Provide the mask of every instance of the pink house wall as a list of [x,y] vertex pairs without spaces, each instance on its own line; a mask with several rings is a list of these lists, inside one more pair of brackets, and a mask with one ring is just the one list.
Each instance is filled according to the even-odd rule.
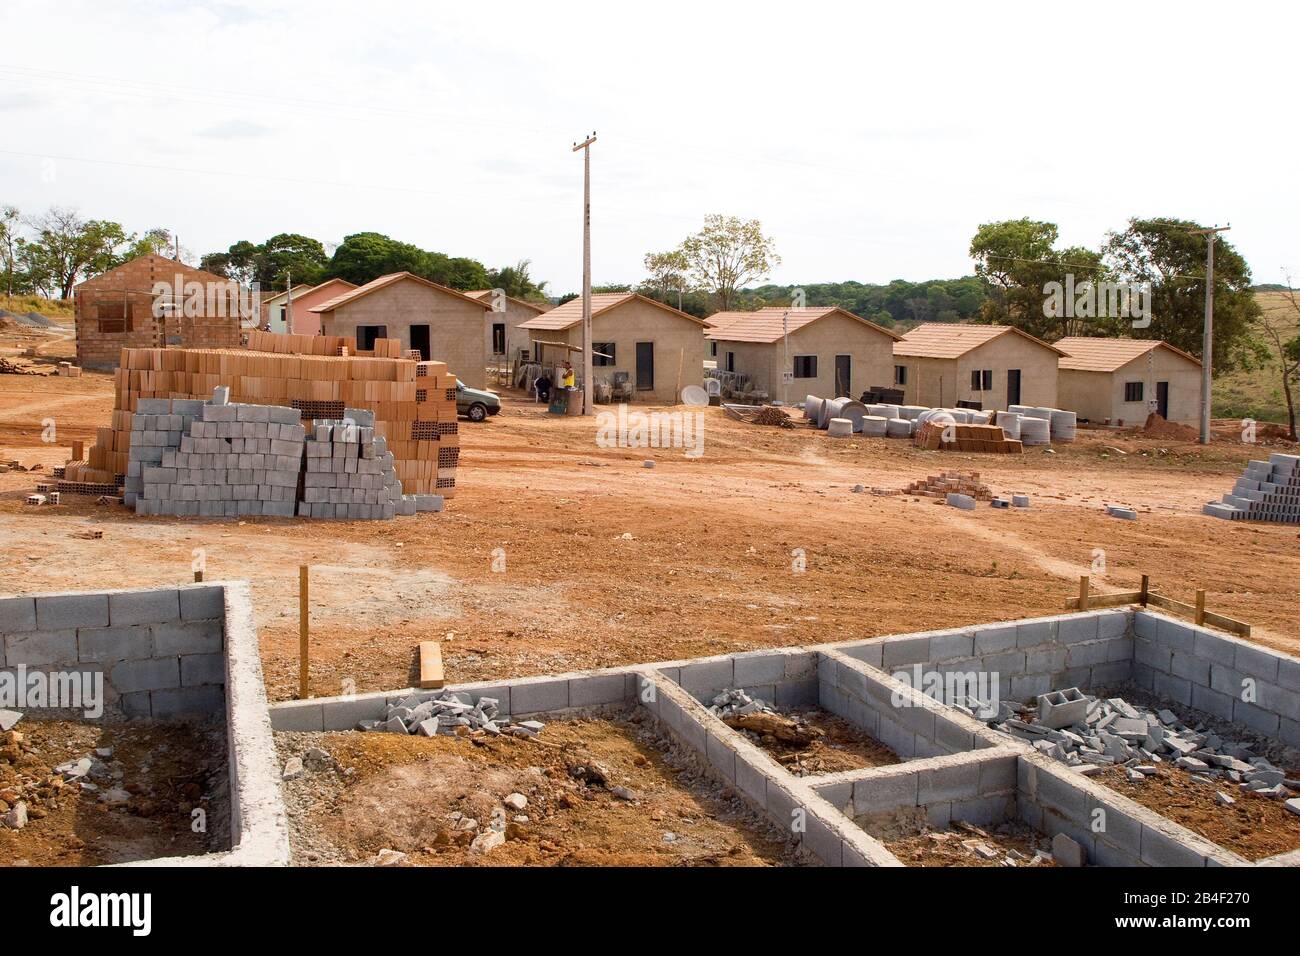
[[346,280],[334,279],[326,282],[292,299],[292,327],[290,331],[294,334],[321,335],[320,314],[308,311],[313,307],[358,287]]

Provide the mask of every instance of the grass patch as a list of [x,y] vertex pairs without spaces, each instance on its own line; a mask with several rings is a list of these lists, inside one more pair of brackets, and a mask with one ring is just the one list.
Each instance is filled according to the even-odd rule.
[[52,300],[37,296],[9,296],[0,294],[0,308],[19,315],[23,315],[30,312],[36,312],[51,318],[71,318],[74,314],[73,304],[71,300]]

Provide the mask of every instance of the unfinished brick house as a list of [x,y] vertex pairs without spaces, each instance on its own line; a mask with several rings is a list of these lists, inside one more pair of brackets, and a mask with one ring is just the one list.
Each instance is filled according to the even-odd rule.
[[84,368],[116,369],[122,348],[234,348],[240,344],[241,311],[252,312],[250,295],[231,279],[188,266],[165,256],[144,255],[74,286],[77,362]]

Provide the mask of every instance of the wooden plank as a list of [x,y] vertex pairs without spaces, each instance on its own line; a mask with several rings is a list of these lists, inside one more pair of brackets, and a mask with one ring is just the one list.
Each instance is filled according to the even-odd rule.
[[[1251,625],[1210,611],[1204,611],[1204,624],[1248,638],[1251,634]],[[1196,606],[1175,600],[1153,592],[1148,595],[1150,604],[1180,613],[1188,616],[1195,617],[1197,610]]]
[[1195,604],[1195,623],[1199,626],[1203,626],[1205,623],[1206,607],[1206,592],[1203,588],[1196,591]]
[[1085,575],[1080,577],[1079,586],[1079,590],[1078,607],[1080,611],[1089,609],[1089,601],[1090,583],[1089,576]]
[[438,689],[443,687],[445,682],[444,668],[440,648],[440,643],[436,641],[421,641],[419,645],[419,678],[418,687],[422,689]]
[[[1121,592],[1120,593],[1099,595],[1093,594],[1089,596],[1087,609],[1093,609],[1106,608],[1140,603],[1141,592]],[[1066,600],[1066,609],[1071,610],[1080,610],[1078,597]]]

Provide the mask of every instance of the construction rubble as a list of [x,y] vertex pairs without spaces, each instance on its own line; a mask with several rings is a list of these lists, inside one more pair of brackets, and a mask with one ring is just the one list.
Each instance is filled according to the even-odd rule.
[[[1030,743],[1036,750],[1089,776],[1112,766],[1124,766],[1128,781],[1136,784],[1157,773],[1156,766],[1168,763],[1191,774],[1193,779],[1210,786],[1234,788],[1285,801],[1289,808],[1300,814],[1300,782],[1241,742],[1227,740],[1202,726],[1190,727],[1168,709],[1152,710],[1129,703],[1121,698],[1101,699],[1071,688],[1038,696],[1036,709],[1000,701],[997,715],[988,726]],[[960,708],[972,714],[985,710],[982,702],[967,700],[958,702]]]
[[383,720],[364,720],[357,725],[359,730],[385,732],[432,737],[438,735],[450,736],[507,735],[526,739],[536,737],[545,726],[543,722],[532,720],[514,722],[506,715],[501,714],[498,699],[481,697],[476,704],[469,694],[445,691],[436,697],[424,699],[415,694],[388,707]]

